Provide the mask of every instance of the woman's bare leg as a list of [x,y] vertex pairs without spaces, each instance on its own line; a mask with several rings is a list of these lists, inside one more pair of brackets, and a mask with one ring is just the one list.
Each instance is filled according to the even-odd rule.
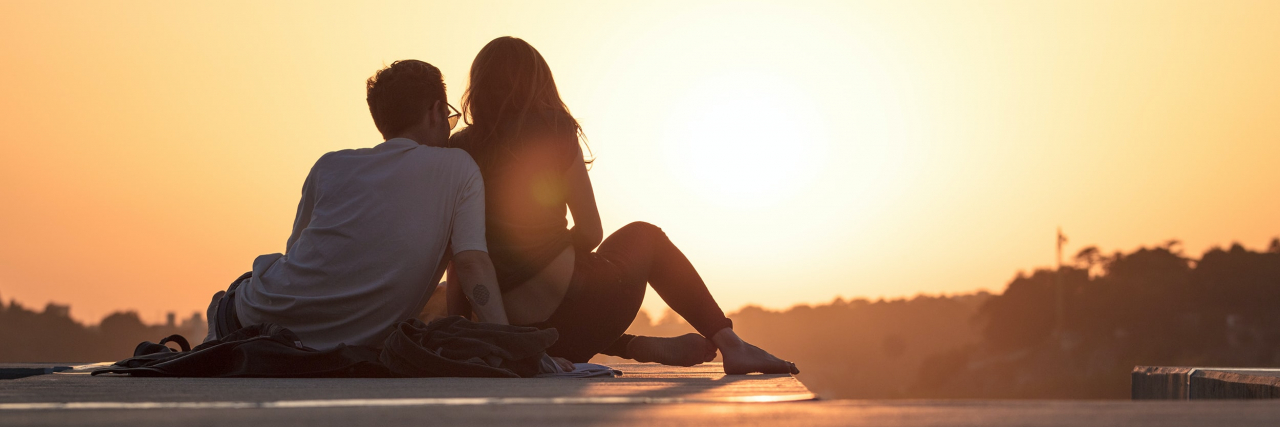
[[799,370],[794,363],[783,360],[759,348],[744,341],[730,328],[725,328],[713,335],[712,340],[722,353],[725,373],[731,375],[752,373],[756,372],[768,374],[798,374]]
[[[665,364],[687,366],[713,360],[716,347],[724,357],[726,374],[742,374],[756,372],[781,374],[798,372],[794,365],[740,339],[732,329],[732,323],[724,314],[690,260],[674,245],[660,228],[648,223],[635,222],[621,228],[603,241],[595,253],[621,276],[602,281],[637,286],[628,299],[636,305],[627,307],[626,313],[636,313],[643,295],[645,281],[676,312],[701,334],[669,338],[633,337],[625,334],[607,348],[604,354],[623,355],[639,361],[653,361]],[[611,298],[620,298],[625,292]],[[620,312],[615,309],[608,313]]]
[[627,345],[627,354],[633,359],[640,362],[651,362],[674,366],[692,366],[713,360],[716,356],[717,350],[715,345],[709,340],[699,334],[691,333],[676,337],[661,337],[635,336]]

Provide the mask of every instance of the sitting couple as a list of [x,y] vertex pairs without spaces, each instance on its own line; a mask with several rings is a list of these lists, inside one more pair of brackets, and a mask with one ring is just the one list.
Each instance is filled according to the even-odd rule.
[[[533,47],[519,38],[501,37],[484,46],[473,62],[461,113],[447,103],[442,74],[436,67],[417,60],[400,60],[379,71],[367,81],[367,100],[375,125],[386,141],[372,148],[342,150],[322,155],[306,178],[286,254],[263,255],[254,260],[252,270],[215,295],[209,309],[210,340],[225,336],[243,325],[274,323],[293,330],[310,348],[327,349],[343,344],[380,346],[397,323],[417,316],[446,270],[449,314],[474,314],[477,321],[557,329],[560,339],[546,351],[561,364],[584,362],[599,353],[648,362],[689,366],[712,360],[719,350],[726,374],[798,373],[796,366],[740,339],[691,263],[658,227],[642,222],[630,223],[605,239],[579,139],[582,130],[560,98],[547,63]],[[647,284],[700,333],[668,338],[625,335],[641,306]],[[468,127],[450,136],[459,118],[465,115]],[[567,228],[566,207],[575,225]]]

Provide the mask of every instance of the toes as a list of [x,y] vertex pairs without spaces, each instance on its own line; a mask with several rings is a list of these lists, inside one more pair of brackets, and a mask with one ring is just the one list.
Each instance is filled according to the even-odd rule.
[[761,372],[767,374],[787,374],[791,373],[791,368],[790,363],[785,361],[779,360],[775,360],[774,362],[770,363],[767,371]]

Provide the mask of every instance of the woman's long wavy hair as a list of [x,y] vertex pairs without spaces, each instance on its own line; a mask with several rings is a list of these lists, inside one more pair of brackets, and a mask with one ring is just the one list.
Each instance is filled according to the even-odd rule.
[[470,80],[462,101],[462,111],[474,152],[482,154],[475,159],[483,169],[499,156],[512,155],[518,151],[515,145],[523,142],[522,133],[532,129],[571,133],[585,146],[586,139],[580,126],[560,97],[548,64],[536,49],[522,39],[507,36],[494,39],[481,49],[474,60],[470,70]]

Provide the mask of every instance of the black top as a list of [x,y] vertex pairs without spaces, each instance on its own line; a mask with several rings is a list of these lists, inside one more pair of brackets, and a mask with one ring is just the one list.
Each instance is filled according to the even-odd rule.
[[573,131],[556,131],[526,127],[520,130],[519,141],[503,141],[496,135],[487,143],[479,141],[478,132],[469,127],[454,134],[450,139],[450,146],[466,150],[480,167],[485,189],[486,233],[489,255],[494,265],[500,289],[505,292],[515,288],[545,268],[565,249],[572,245],[571,233],[568,228],[566,199],[568,192],[566,173],[573,161],[580,161],[577,136]]

